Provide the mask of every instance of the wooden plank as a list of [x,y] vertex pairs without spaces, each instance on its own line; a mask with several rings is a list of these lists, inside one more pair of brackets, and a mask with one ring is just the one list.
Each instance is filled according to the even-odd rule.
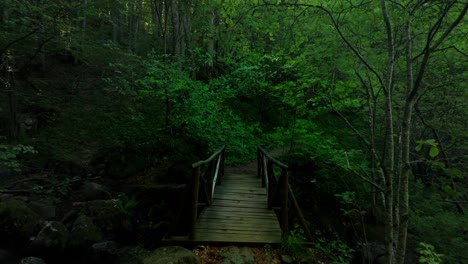
[[228,219],[205,219],[197,223],[197,226],[201,227],[206,226],[218,226],[222,227],[226,226],[237,227],[247,227],[254,226],[254,228],[259,228],[257,229],[262,230],[264,228],[268,229],[272,228],[276,228],[279,227],[279,223],[276,221],[265,221],[265,219],[257,218],[252,218],[248,219],[243,219],[239,221],[238,220]]
[[212,206],[227,207],[231,207],[250,208],[255,208],[260,209],[267,208],[267,206],[265,202],[257,203],[250,203],[244,202],[246,203],[230,202],[222,202],[224,203],[218,202],[214,202],[213,201]]
[[207,230],[204,232],[212,232],[217,230],[230,231],[249,232],[253,234],[259,232],[264,233],[262,232],[268,233],[270,232],[275,233],[279,230],[277,226],[263,226],[247,225],[251,223],[246,223],[246,225],[238,225],[237,226],[229,224],[220,224],[220,225],[212,223],[205,223],[207,224],[203,224],[197,225],[197,228],[198,232],[202,232],[202,230]]
[[228,211],[224,210],[226,211],[211,211],[203,213],[203,215],[200,215],[200,217],[198,221],[200,221],[200,218],[228,218],[226,219],[232,218],[236,218],[243,217],[248,218],[246,217],[251,217],[256,218],[254,217],[263,218],[270,218],[274,219],[273,215],[268,214],[264,213],[247,212],[243,211]]
[[222,184],[216,187],[213,199],[213,203],[201,213],[197,222],[194,234],[194,241],[231,242],[258,243],[279,243],[281,239],[281,229],[275,213],[271,210],[267,210],[267,201],[266,190],[261,187],[261,180],[254,175],[248,175],[240,174],[230,175],[228,174],[224,176]]
[[198,233],[194,234],[197,241],[231,242],[241,242],[250,243],[254,242],[261,243],[281,243],[281,237],[277,235],[273,234],[269,234],[253,236],[250,234],[240,234],[220,232],[221,233],[203,233],[205,234]]

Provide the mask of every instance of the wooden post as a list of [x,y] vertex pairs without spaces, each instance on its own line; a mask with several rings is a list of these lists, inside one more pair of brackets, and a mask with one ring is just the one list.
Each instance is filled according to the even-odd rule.
[[260,151],[261,150],[257,149],[257,174],[258,178],[261,178],[262,177],[262,173],[261,168],[262,170],[261,163],[261,156]]
[[221,159],[218,178],[219,178],[218,183],[218,185],[221,185],[222,184],[222,180],[224,175],[224,170],[225,154],[225,150],[223,147],[223,149],[220,155],[221,155]]
[[297,215],[306,235],[308,240],[311,242],[313,241],[313,237],[311,233],[307,222],[297,201],[290,185],[288,183],[289,193],[289,198],[290,198]]
[[191,231],[189,237],[190,239],[194,239],[195,231],[196,224],[198,216],[198,198],[199,194],[200,174],[200,168],[198,165],[197,167],[193,169],[193,178],[192,195],[192,199],[191,226]]
[[[209,192],[208,193],[208,202],[207,200],[208,205],[211,205],[213,197],[212,192],[213,185],[215,184],[214,181],[214,175],[216,171],[216,167],[217,159],[214,159],[209,162],[207,170],[208,177],[204,178],[207,180],[208,180],[209,185],[208,188]],[[205,190],[207,189],[205,185]]]
[[289,215],[288,208],[288,196],[289,188],[288,177],[288,173],[286,169],[282,169],[282,173],[280,177],[280,181],[279,183],[280,187],[281,207],[281,213],[280,217],[282,232],[282,238],[285,239],[289,236],[289,224],[288,213]]

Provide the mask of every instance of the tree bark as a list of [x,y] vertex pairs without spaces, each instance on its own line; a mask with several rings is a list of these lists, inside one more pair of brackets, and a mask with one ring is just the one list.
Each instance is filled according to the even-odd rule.
[[399,205],[398,203],[399,212],[398,219],[399,217],[398,234],[398,241],[396,251],[396,263],[404,263],[406,249],[409,206],[409,176],[411,167],[410,164],[410,134],[412,111],[414,103],[414,98],[410,96],[413,86],[412,52],[411,23],[411,18],[409,18],[405,25],[406,48],[405,52],[406,56],[406,82],[407,96],[404,108],[404,111],[402,119],[401,138],[401,165],[399,174]]
[[394,146],[395,148],[394,137],[393,110],[392,99],[392,92],[394,67],[395,53],[395,47],[392,27],[386,4],[386,0],[382,0],[381,3],[382,14],[385,24],[385,30],[387,34],[387,70],[383,88],[385,97],[386,138],[386,142],[383,161],[383,169],[385,177],[385,201],[386,205],[385,212],[385,235],[386,257],[386,264],[394,264],[394,214],[393,210],[394,194],[393,186],[394,176]]
[[119,0],[113,0],[112,3],[111,17],[112,27],[112,40],[114,43],[118,43],[120,38],[120,17],[119,4]]
[[173,53],[175,58],[179,58],[181,55],[181,36],[180,31],[181,29],[180,24],[180,20],[178,5],[178,1],[176,0],[171,0],[172,21],[173,25]]

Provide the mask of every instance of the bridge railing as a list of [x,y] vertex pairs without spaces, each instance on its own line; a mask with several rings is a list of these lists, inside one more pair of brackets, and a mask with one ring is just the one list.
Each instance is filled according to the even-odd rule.
[[192,164],[193,171],[191,215],[191,227],[190,238],[192,238],[195,232],[195,228],[198,217],[199,198],[202,197],[205,202],[209,205],[212,203],[214,192],[217,185],[221,183],[224,172],[225,150],[224,146],[207,159]]
[[[282,237],[286,239],[289,235],[290,205],[292,206],[292,211],[297,217],[301,226],[303,229],[308,240],[312,241],[312,236],[307,222],[304,217],[301,209],[298,204],[292,189],[289,183],[289,179],[288,166],[272,157],[268,152],[258,145],[257,152],[257,169],[258,177],[262,177],[262,186],[266,188],[267,194],[268,208],[279,208],[280,211],[279,216],[279,220],[282,231]],[[279,178],[275,174],[275,167],[281,171]]]

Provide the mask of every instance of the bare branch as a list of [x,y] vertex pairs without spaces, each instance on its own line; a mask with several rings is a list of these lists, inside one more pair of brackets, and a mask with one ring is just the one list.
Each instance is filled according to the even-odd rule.
[[[443,34],[430,48],[431,51],[434,51],[447,37],[453,30],[456,26],[458,26],[461,21],[462,21],[468,10],[468,0],[465,3],[463,10],[462,10],[457,18],[446,30]],[[451,7],[450,5],[448,9]],[[447,11],[448,14],[448,10]]]
[[381,192],[384,192],[383,188],[378,184],[365,177],[351,168],[352,167],[349,167],[346,169],[363,180],[367,182],[373,186],[378,190]]
[[409,100],[413,100],[416,96],[424,75],[429,59],[430,55],[446,38],[460,22],[461,22],[468,10],[468,0],[466,0],[464,7],[457,18],[447,29],[443,34],[435,43],[431,45],[431,43],[433,36],[432,34],[435,34],[435,32],[431,32],[437,28],[439,23],[440,24],[445,16],[446,16],[450,9],[456,1],[454,1],[448,5],[445,11],[441,16],[436,23],[432,28],[430,33],[428,35],[426,46],[422,54],[424,54],[423,59],[421,63],[417,77],[412,90],[409,94],[408,97]]

